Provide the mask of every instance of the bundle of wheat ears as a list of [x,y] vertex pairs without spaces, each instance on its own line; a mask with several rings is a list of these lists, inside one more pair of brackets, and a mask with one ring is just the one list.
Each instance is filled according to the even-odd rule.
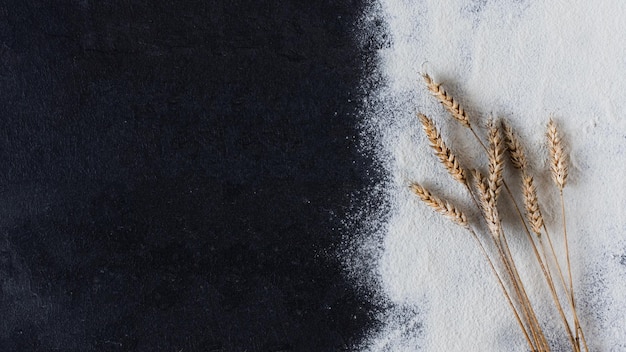
[[[565,267],[558,256],[540,210],[536,189],[520,139],[505,122],[491,119],[487,124],[487,144],[483,142],[462,106],[426,73],[423,77],[429,91],[434,95],[456,121],[469,130],[479,143],[486,154],[488,162],[488,172],[484,174],[477,169],[469,170],[463,167],[454,153],[446,144],[431,118],[419,113],[419,119],[436,156],[453,178],[461,183],[481,214],[475,222],[483,222],[488,233],[482,234],[477,228],[485,228],[473,222],[457,207],[448,201],[438,197],[418,183],[411,184],[410,189],[428,206],[468,231],[486,260],[520,329],[531,351],[550,351],[550,346],[524,284],[521,279],[506,237],[513,234],[503,228],[497,201],[503,188],[516,213],[532,250],[528,255],[534,256],[545,280],[547,289],[561,320],[571,347],[574,352],[588,351],[587,343],[578,319],[570,262],[563,194],[568,174],[568,161],[559,130],[551,118],[547,125],[547,136],[552,178],[560,194],[562,233],[564,246]],[[523,197],[525,214],[519,209],[510,187],[503,178],[505,155],[507,149],[512,166],[521,173],[521,192]]]

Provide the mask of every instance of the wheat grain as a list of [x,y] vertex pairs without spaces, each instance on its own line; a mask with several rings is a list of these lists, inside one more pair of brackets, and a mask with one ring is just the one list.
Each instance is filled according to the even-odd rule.
[[461,183],[467,185],[466,171],[461,166],[457,158],[447,146],[443,140],[433,121],[423,114],[417,114],[423,126],[425,132],[436,155],[452,177]]
[[553,180],[561,192],[566,185],[568,173],[568,167],[567,156],[565,153],[563,143],[559,132],[553,119],[549,120],[547,133],[551,165],[551,171]]
[[466,216],[459,210],[453,205],[449,202],[441,199],[437,197],[430,193],[427,189],[416,183],[412,183],[410,187],[413,192],[418,195],[421,200],[436,211],[457,224],[465,228],[469,227]]
[[588,350],[584,336],[580,328],[575,305],[575,298],[571,266],[566,220],[565,205],[563,191],[567,181],[568,171],[568,163],[561,136],[553,119],[550,117],[547,130],[548,143],[550,156],[552,177],[560,192],[562,224],[565,248],[566,263],[568,276],[570,300],[572,311],[574,315],[575,331],[575,338],[577,342],[581,337],[586,350]]
[[432,93],[444,106],[451,114],[455,119],[461,123],[466,127],[471,128],[471,127],[468,115],[461,105],[449,94],[442,88],[440,83],[436,83],[428,74],[423,74],[423,77],[426,83],[428,88]]

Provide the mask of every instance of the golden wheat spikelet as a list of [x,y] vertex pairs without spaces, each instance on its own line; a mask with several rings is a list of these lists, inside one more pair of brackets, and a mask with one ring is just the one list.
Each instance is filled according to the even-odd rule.
[[495,203],[502,187],[503,181],[504,150],[502,136],[498,127],[493,120],[489,120],[488,127],[489,132],[488,137],[489,147],[488,151],[489,167],[489,172],[487,182],[491,196],[494,200]]
[[533,177],[525,174],[523,176],[523,191],[524,201],[527,218],[530,224],[533,231],[537,236],[541,236],[541,229],[544,223],[542,215],[539,207],[536,188],[534,185]]
[[568,163],[562,140],[559,132],[553,119],[550,118],[547,132],[548,142],[551,164],[551,168],[552,178],[561,192],[566,185],[568,173]]
[[449,94],[442,88],[440,83],[436,83],[428,74],[422,74],[423,77],[426,83],[429,90],[451,114],[454,118],[466,127],[471,128],[471,127],[468,115],[461,105]]
[[423,126],[425,132],[436,155],[452,177],[461,183],[467,185],[466,171],[461,166],[457,158],[447,146],[443,140],[433,121],[425,115],[420,113],[418,117]]
[[490,231],[494,237],[498,237],[500,234],[500,217],[497,209],[496,200],[493,196],[493,192],[490,192],[487,180],[478,170],[473,170],[473,176],[476,188],[479,194],[481,208],[485,217],[485,220]]
[[410,187],[413,192],[418,195],[421,200],[436,211],[457,224],[467,229],[469,226],[466,216],[464,214],[448,201],[440,199],[432,194],[425,188],[417,183],[413,183]]
[[506,142],[512,164],[516,169],[523,170],[527,169],[527,165],[528,165],[524,150],[517,136],[509,125],[502,119],[501,124],[506,140]]

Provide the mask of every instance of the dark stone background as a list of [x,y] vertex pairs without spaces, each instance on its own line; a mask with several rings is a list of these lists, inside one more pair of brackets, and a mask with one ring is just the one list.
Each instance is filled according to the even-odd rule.
[[358,85],[374,61],[375,45],[357,45],[354,25],[364,8],[362,1],[337,0],[315,1],[29,1],[0,1],[0,231],[0,351],[347,351],[373,323],[372,308],[345,278],[334,253],[347,232],[340,223],[353,206],[355,192],[376,183],[372,162],[358,153],[357,113],[364,90]]

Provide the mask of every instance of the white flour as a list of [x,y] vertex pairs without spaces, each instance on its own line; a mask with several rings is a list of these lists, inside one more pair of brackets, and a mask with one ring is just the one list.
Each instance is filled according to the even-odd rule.
[[[369,16],[383,16],[391,45],[380,52],[380,70],[386,82],[368,98],[364,129],[370,148],[376,148],[389,180],[382,187],[388,206],[370,215],[370,221],[383,218],[384,222],[375,233],[365,231],[354,246],[360,249],[347,255],[366,259],[345,258],[353,272],[369,268],[363,275],[389,308],[380,317],[380,327],[369,334],[361,349],[368,351],[528,351],[528,347],[496,283],[470,235],[422,204],[407,188],[408,181],[419,181],[472,214],[470,201],[461,187],[446,173],[431,152],[415,116],[417,111],[433,117],[452,149],[457,151],[465,165],[485,167],[485,160],[474,140],[426,90],[419,72],[427,72],[465,105],[475,125],[480,126],[490,114],[507,119],[521,136],[535,172],[541,205],[559,251],[563,249],[558,198],[546,167],[545,125],[552,113],[570,147],[571,160],[569,185],[565,188],[572,267],[581,323],[592,351],[626,351],[626,121],[626,3],[617,0],[605,1],[448,1],[432,0],[416,1],[382,0]],[[509,223],[513,249],[541,320],[554,351],[568,351],[566,336],[519,227]],[[513,189],[518,190],[518,178],[508,176]],[[505,220],[514,218],[505,208]]]

